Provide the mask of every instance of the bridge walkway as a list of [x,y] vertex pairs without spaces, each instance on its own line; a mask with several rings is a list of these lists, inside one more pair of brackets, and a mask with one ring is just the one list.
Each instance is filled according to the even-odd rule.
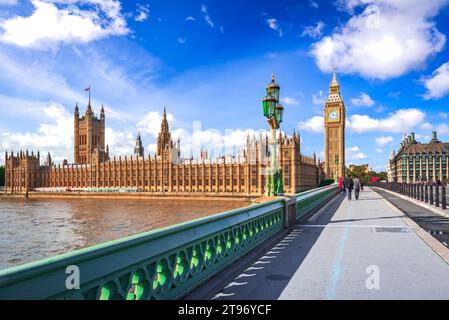
[[380,195],[366,187],[358,201],[345,199],[341,194],[303,223],[295,225],[292,229],[268,241],[250,254],[219,274],[189,295],[186,299],[343,299],[449,299],[449,249],[435,239]]

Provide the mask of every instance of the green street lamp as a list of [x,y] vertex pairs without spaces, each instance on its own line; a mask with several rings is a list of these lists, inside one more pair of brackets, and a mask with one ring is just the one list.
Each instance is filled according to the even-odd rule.
[[268,141],[271,146],[271,167],[266,169],[266,196],[283,195],[282,168],[278,168],[277,157],[277,148],[278,142],[276,136],[276,130],[280,128],[280,124],[283,120],[283,107],[279,103],[279,98],[280,86],[275,82],[274,73],[272,76],[272,81],[267,85],[266,89],[267,95],[262,99],[264,117],[266,117],[271,130],[271,139]]

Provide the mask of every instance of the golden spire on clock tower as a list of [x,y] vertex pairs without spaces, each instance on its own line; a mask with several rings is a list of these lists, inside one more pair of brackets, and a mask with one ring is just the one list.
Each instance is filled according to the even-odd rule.
[[335,99],[340,96],[340,87],[337,79],[336,72],[336,68],[337,67],[333,66],[333,70],[332,79],[329,88],[329,99],[333,98],[334,99]]

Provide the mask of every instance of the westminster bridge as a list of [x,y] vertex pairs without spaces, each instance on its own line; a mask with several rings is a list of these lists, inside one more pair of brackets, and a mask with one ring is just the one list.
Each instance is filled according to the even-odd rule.
[[333,185],[303,192],[293,196],[275,197],[271,200],[160,229],[131,236],[0,271],[0,299],[211,299],[215,300],[234,299],[449,299],[449,215],[445,209],[447,196],[443,187],[438,191],[413,185],[379,184],[362,190],[359,200],[349,200]]

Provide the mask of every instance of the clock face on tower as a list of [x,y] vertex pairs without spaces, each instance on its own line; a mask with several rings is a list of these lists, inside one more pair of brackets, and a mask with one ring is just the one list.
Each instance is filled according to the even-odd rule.
[[328,115],[328,119],[332,121],[334,121],[338,119],[338,111],[334,110],[333,110],[329,112]]

